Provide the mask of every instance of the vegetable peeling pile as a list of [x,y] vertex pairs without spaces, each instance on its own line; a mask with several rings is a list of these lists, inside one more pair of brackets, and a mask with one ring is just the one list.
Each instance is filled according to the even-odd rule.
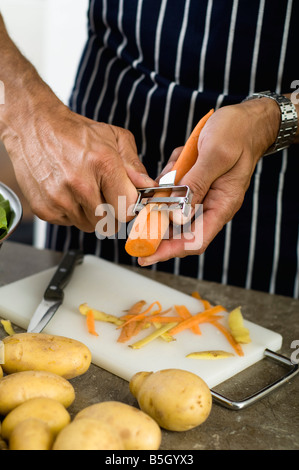
[[[95,325],[96,322],[107,322],[113,324],[119,331],[119,335],[117,341],[120,343],[126,343],[130,342],[129,347],[133,349],[139,349],[158,338],[168,342],[176,341],[176,336],[183,331],[190,330],[193,334],[201,336],[202,332],[200,326],[208,323],[217,329],[226,339],[229,345],[233,348],[234,354],[226,351],[195,351],[187,355],[188,358],[195,359],[203,359],[207,360],[224,359],[235,355],[240,356],[244,356],[242,344],[246,344],[251,342],[249,330],[243,325],[243,318],[240,306],[229,313],[226,308],[221,305],[212,306],[208,301],[201,299],[198,293],[193,293],[192,296],[200,299],[205,310],[192,314],[185,305],[175,305],[163,311],[160,301],[155,301],[148,306],[144,300],[138,301],[127,310],[124,315],[118,317],[95,309],[91,307],[86,303],[80,305],[79,310],[82,315],[86,316],[86,323],[89,333],[98,336]],[[136,338],[143,330],[150,330],[150,333],[141,339]],[[135,337],[137,341],[131,341]]]

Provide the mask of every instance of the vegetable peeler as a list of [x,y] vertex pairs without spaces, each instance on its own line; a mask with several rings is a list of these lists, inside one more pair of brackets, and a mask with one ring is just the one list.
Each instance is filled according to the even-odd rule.
[[[189,216],[191,208],[192,193],[188,185],[175,185],[176,171],[175,169],[162,176],[159,182],[159,186],[147,188],[137,188],[138,196],[137,201],[133,209],[133,214],[136,215],[148,204],[160,204],[156,208],[156,210],[171,210],[180,209],[185,217]],[[183,193],[181,196],[171,196],[172,191]],[[154,196],[155,193],[170,193],[166,196],[162,195]]]

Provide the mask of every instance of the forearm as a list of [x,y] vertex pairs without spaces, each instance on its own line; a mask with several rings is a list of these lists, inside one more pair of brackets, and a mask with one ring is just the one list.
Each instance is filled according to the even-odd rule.
[[[0,79],[4,86],[4,103],[0,107],[0,138],[4,140],[29,124],[31,119],[36,118],[36,110],[41,111],[50,107],[62,104],[55,95],[41,78],[33,66],[21,53],[10,38],[7,31],[2,17],[0,13],[0,61],[1,65],[0,72]],[[37,112],[40,117],[42,112]]]

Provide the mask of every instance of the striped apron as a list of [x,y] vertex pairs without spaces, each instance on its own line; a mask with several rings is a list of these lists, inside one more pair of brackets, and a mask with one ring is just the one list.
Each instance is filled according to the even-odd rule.
[[[175,147],[183,145],[195,124],[209,109],[237,103],[253,92],[267,90],[283,93],[291,93],[294,81],[299,79],[299,67],[297,50],[299,43],[298,23],[299,13],[299,2],[295,0],[91,0],[88,13],[88,40],[82,55],[70,101],[70,109],[97,121],[105,122],[129,129],[134,134],[140,157],[152,179],[158,175]],[[295,297],[299,297],[299,250],[298,197],[299,149],[294,144],[288,149],[263,158],[258,163],[242,207],[235,216],[216,237],[203,255],[170,260],[149,268],[211,281]],[[124,251],[125,240],[96,238],[95,234],[86,234],[75,228],[48,225],[47,247],[62,251],[76,247],[116,263],[133,264],[137,261]]]

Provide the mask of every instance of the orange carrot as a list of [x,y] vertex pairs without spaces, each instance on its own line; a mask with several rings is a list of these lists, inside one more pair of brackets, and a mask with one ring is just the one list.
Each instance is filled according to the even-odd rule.
[[[180,306],[176,305],[175,304],[175,308],[181,318],[184,319],[191,318],[192,316],[192,315],[187,308],[183,305]],[[192,327],[192,331],[196,334],[201,334],[201,331],[198,325],[199,324],[197,324]]]
[[196,291],[195,291],[191,293],[191,296],[200,300],[202,300],[202,298],[198,292]]
[[122,328],[119,336],[117,340],[117,342],[125,342],[132,336],[133,330],[135,326],[135,321],[133,324],[133,322],[129,324]]
[[[129,255],[136,257],[140,257],[149,256],[155,253],[168,230],[169,224],[169,213],[165,210],[152,210],[158,207],[157,204],[147,204],[140,212],[136,218],[129,236],[126,243],[125,249]],[[214,111],[212,108],[198,123],[193,130],[186,143],[180,155],[174,165],[171,171],[176,171],[175,184],[178,184],[183,177],[192,167],[195,163],[198,156],[197,144],[200,133],[207,121]],[[167,197],[171,194],[171,190],[156,191],[154,197]]]
[[160,323],[166,323],[181,322],[182,320],[180,316],[164,316],[156,315],[154,316],[150,316],[146,318],[146,322],[147,321],[151,323],[155,322]]
[[126,316],[131,315],[135,315],[135,314],[140,312],[142,308],[146,303],[144,300],[143,300],[136,302],[127,312],[127,314],[119,318],[124,319],[125,319]]
[[222,306],[215,306],[210,309],[203,312],[200,312],[185,320],[184,320],[169,331],[169,334],[174,335],[199,323],[201,323],[205,322],[211,318],[216,314],[224,310]]
[[193,130],[188,139],[182,151],[174,165],[172,171],[176,170],[176,174],[175,183],[177,184],[182,178],[192,167],[195,163],[197,159],[198,155],[198,148],[197,148],[199,136],[204,126],[214,111],[212,108],[206,115],[202,117]]
[[227,328],[213,318],[211,318],[209,322],[210,323],[216,327],[227,339],[235,351],[239,356],[244,356],[244,353],[242,348],[240,344],[235,341],[235,340]]
[[117,341],[120,342],[125,342],[132,338],[132,337],[137,335],[141,330],[144,327],[145,321],[141,320],[143,321],[134,321],[129,323],[125,326],[122,329]]
[[196,298],[201,301],[205,309],[206,310],[210,308],[211,308],[211,306],[210,302],[202,298],[198,292],[192,292],[191,296],[195,298]]
[[211,307],[211,306],[210,302],[204,299],[202,299],[201,302],[202,302],[205,309],[206,310],[210,309]]
[[159,301],[154,301],[149,307],[143,311],[134,315],[125,321],[126,322],[118,327],[118,328],[122,328],[126,326],[130,322],[144,319],[147,313],[151,312],[151,311],[155,304],[159,305],[158,306],[158,309],[153,312],[152,311],[152,315],[160,313],[162,309],[162,307]]
[[86,322],[88,330],[89,333],[95,336],[98,336],[98,334],[95,330],[95,326],[94,315],[91,309],[87,313],[86,318]]

